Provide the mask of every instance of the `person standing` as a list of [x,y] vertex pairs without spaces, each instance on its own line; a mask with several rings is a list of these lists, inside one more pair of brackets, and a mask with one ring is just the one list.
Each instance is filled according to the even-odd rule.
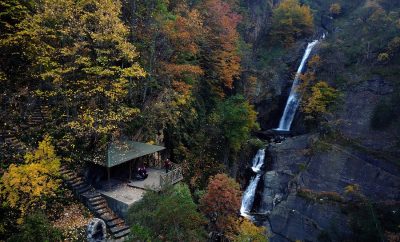
[[166,173],[168,173],[169,169],[170,171],[171,164],[170,160],[167,158],[164,163],[165,169],[166,169]]

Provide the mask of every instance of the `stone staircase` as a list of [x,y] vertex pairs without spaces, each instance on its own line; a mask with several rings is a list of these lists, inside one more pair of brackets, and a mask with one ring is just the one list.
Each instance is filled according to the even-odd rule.
[[4,140],[4,144],[5,146],[10,147],[17,152],[21,153],[25,153],[27,148],[26,145],[17,138],[18,134],[15,131],[11,130],[5,130],[3,134],[2,135],[2,140]]
[[106,224],[110,234],[115,242],[121,242],[126,240],[130,232],[130,227],[126,225],[125,221],[116,215],[109,207],[105,198],[90,185],[86,183],[84,177],[83,177],[68,169],[65,166],[61,168],[61,174],[65,182],[71,189],[74,193],[89,209],[95,216],[102,219]]
[[28,121],[27,124],[31,127],[33,127],[38,126],[42,124],[46,121],[49,121],[50,119],[50,110],[48,106],[44,105],[40,106],[38,106],[33,110],[32,114],[28,117]]

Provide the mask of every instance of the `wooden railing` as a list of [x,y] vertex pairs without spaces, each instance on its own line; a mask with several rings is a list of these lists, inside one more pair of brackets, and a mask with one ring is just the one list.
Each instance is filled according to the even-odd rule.
[[172,170],[165,174],[161,175],[160,176],[160,187],[161,189],[168,185],[170,185],[174,184],[179,181],[183,179],[182,167],[180,165],[174,164],[173,163]]

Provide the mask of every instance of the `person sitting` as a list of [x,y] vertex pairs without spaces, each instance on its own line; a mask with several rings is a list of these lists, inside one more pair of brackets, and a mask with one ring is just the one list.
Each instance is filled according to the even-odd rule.
[[147,178],[148,176],[146,169],[144,167],[140,167],[139,169],[138,167],[138,173],[137,171],[138,175],[138,178],[141,180],[143,180]]
[[140,175],[144,178],[142,179],[146,179],[148,176],[147,171],[145,166],[144,165],[141,169],[141,171],[142,175]]

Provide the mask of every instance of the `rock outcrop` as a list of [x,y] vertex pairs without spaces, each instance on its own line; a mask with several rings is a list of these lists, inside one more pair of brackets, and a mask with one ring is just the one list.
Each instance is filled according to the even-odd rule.
[[345,191],[347,186],[357,184],[360,188],[360,192],[372,203],[382,203],[388,201],[400,203],[400,167],[395,160],[388,159],[374,150],[382,152],[395,146],[398,134],[389,128],[384,130],[372,130],[370,123],[374,108],[382,100],[392,93],[393,89],[389,83],[380,79],[361,82],[347,90],[344,96],[344,108],[338,112],[337,118],[345,121],[339,126],[340,136],[336,137],[323,137],[317,134],[310,134],[289,138],[279,144],[271,144],[268,153],[272,168],[264,174],[262,197],[258,212],[267,216],[264,220],[265,224],[273,234],[271,241],[323,241],[328,238],[332,241],[338,241],[351,240],[353,233],[350,224],[349,214],[344,212],[343,207],[350,201]]

